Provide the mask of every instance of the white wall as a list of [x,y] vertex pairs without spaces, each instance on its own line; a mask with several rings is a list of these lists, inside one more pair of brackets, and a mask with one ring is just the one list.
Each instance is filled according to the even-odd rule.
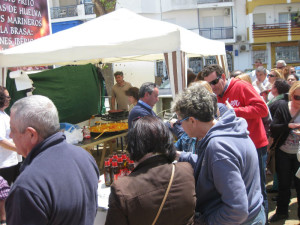
[[148,82],[154,82],[155,80],[154,73],[155,75],[154,66],[154,62],[138,62],[118,63],[114,63],[113,66],[113,70],[114,72],[118,71],[122,71],[124,75],[124,80],[131,83],[133,87],[134,86],[139,88],[143,83]]
[[170,22],[183,27],[187,29],[193,29],[198,28],[197,8],[193,10],[182,10],[178,11],[166,12],[162,14],[162,20],[165,21]]

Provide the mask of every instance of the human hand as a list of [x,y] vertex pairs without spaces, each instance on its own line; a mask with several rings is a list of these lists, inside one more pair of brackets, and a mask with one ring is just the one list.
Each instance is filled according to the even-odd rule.
[[300,127],[300,123],[289,123],[288,126],[289,128],[294,129],[299,129]]
[[228,101],[227,99],[225,102],[226,107],[229,109],[233,109],[233,108]]

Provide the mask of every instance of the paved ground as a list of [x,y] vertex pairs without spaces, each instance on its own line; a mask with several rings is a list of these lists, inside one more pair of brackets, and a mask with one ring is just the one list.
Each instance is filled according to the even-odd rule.
[[[289,219],[287,220],[282,220],[275,223],[270,223],[270,225],[298,225],[300,224],[298,219],[297,212],[297,207],[298,207],[295,189],[292,189],[292,198],[290,203],[289,212]],[[275,193],[273,194],[268,194],[269,210],[269,219],[275,212],[276,206],[276,202],[272,201],[271,199],[272,197],[278,195]],[[267,188],[271,188],[272,186],[272,175],[267,175]]]

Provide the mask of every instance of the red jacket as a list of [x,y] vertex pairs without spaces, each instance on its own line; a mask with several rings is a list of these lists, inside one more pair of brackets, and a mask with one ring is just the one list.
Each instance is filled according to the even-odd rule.
[[231,79],[230,83],[223,96],[222,97],[218,96],[218,102],[225,104],[225,101],[228,101],[235,111],[236,116],[244,118],[248,122],[248,127],[249,135],[252,140],[257,148],[260,148],[268,145],[268,141],[262,120],[262,117],[268,116],[268,109],[265,103],[253,87],[252,85],[247,83],[247,82],[236,79]]

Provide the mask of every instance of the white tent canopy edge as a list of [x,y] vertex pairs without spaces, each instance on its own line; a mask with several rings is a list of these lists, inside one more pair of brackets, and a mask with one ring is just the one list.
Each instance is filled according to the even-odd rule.
[[[186,79],[186,61],[187,57],[206,56],[218,56],[218,58],[223,60],[223,65],[219,59],[218,63],[227,71],[225,45],[223,42],[206,39],[182,27],[162,21],[154,20],[138,15],[126,9],[120,9],[77,26],[6,50],[0,52],[0,67],[4,68],[11,67],[46,65],[71,65],[91,63],[107,63],[137,61],[147,61],[162,60],[166,54],[172,54],[177,56],[181,56],[180,59],[175,57],[169,57],[168,64],[171,65],[176,62],[176,67],[172,66],[173,70],[169,71],[172,92],[173,96],[185,87]],[[176,79],[174,79],[174,72],[178,74]]]

